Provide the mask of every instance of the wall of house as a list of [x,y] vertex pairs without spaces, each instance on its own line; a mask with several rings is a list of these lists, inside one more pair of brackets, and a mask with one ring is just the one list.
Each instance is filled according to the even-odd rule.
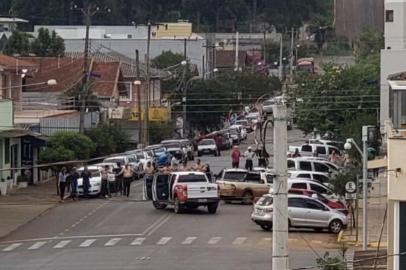
[[5,129],[14,127],[13,126],[13,117],[14,119],[13,112],[13,102],[9,100],[1,100],[0,98],[0,129]]
[[383,127],[385,121],[389,119],[390,116],[389,111],[389,85],[387,79],[389,75],[401,72],[406,71],[406,61],[402,60],[406,58],[406,50],[381,50],[381,55],[380,88],[380,119],[381,127]]

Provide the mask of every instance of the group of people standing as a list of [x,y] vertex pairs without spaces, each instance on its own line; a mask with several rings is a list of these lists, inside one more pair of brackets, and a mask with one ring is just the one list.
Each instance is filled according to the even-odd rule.
[[253,151],[251,146],[249,146],[242,156],[238,146],[236,144],[231,152],[232,169],[233,168],[239,168],[240,164],[240,160],[241,158],[245,158],[245,169],[252,171],[253,169],[253,161],[255,157],[258,157],[258,166],[261,167],[266,167],[267,163],[267,160],[269,156],[265,150],[265,149],[258,148],[256,151]]

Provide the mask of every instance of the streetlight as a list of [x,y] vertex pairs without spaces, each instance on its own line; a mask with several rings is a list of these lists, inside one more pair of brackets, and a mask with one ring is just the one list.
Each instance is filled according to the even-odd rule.
[[368,139],[368,128],[371,126],[362,126],[362,133],[363,151],[352,138],[347,139],[344,145],[344,150],[350,150],[353,144],[354,145],[362,157],[363,161],[362,171],[363,173],[363,241],[362,246],[363,250],[367,250],[368,236],[368,232],[367,234],[368,228],[367,212],[368,188],[367,183],[368,163],[367,165],[368,159],[368,151],[367,153],[368,145],[367,143]]
[[295,62],[296,60],[296,64],[297,66],[298,56],[298,49],[300,48],[300,44],[297,44],[296,47],[296,51],[295,49],[296,54],[295,57],[296,55]]

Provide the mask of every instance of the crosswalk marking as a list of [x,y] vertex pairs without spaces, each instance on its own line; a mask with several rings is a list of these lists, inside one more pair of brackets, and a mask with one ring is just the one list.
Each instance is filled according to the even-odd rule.
[[198,237],[187,237],[182,243],[182,245],[189,245],[193,243],[197,238]]
[[146,238],[142,237],[137,237],[139,238],[134,239],[134,241],[132,241],[130,245],[136,246],[138,245],[142,245]]
[[157,243],[157,245],[164,245],[168,243],[172,238],[173,237],[162,237]]
[[90,239],[86,240],[79,245],[79,247],[88,247],[93,244],[96,240],[97,239]]
[[248,239],[245,237],[238,237],[231,243],[234,245],[241,245]]
[[103,245],[105,246],[113,246],[117,244],[122,238],[113,238],[111,239],[107,242]]
[[65,240],[61,241],[52,248],[56,249],[60,249],[63,248],[71,242],[71,240]]
[[22,245],[22,243],[16,243],[12,244],[7,247],[2,250],[4,251],[11,251]]
[[39,241],[41,242],[37,242],[33,244],[33,245],[28,248],[28,250],[35,250],[41,248],[43,246],[48,242],[44,241]]
[[222,238],[223,237],[212,237],[208,242],[208,244],[213,245],[218,243]]

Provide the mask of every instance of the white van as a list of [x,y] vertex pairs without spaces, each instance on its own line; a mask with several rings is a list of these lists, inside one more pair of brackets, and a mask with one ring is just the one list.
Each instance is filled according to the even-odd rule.
[[289,170],[288,173],[288,178],[292,179],[299,178],[304,179],[315,180],[321,183],[328,183],[330,180],[330,175],[329,173],[319,172],[310,171],[294,170]]
[[330,175],[338,173],[340,169],[337,165],[328,161],[318,159],[306,158],[298,157],[300,158],[288,158],[287,160],[287,164],[288,170],[307,171],[320,172],[325,173],[329,173]]
[[341,155],[340,149],[334,146],[323,144],[304,144],[298,147],[296,146],[289,146],[289,151],[290,153],[294,153],[296,149],[298,149],[301,156],[313,156],[314,153],[317,152],[317,156],[321,158],[327,159],[330,154],[334,151],[335,151],[337,155]]

